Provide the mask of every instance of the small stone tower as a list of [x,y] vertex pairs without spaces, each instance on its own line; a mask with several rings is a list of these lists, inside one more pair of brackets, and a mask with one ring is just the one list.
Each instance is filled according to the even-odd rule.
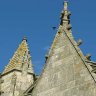
[[15,53],[7,66],[6,66],[4,71],[3,72],[2,74],[1,72],[0,79],[0,96],[17,96],[23,93],[30,85],[34,83],[35,76],[34,73],[31,60],[30,52],[28,48],[27,41],[27,40],[25,37],[22,42],[19,46],[19,47]]

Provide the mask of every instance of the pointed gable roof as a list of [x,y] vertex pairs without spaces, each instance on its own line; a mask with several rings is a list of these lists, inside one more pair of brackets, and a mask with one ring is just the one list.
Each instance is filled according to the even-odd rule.
[[36,83],[29,88],[25,93],[26,94],[31,91],[32,96],[69,96],[86,96],[84,95],[94,96],[96,88],[96,83],[95,78],[92,73],[90,69],[93,69],[88,65],[87,64],[89,63],[86,63],[86,58],[83,54],[74,38],[72,34],[71,28],[72,28],[70,24],[70,13],[67,8],[68,8],[68,3],[66,0],[64,3],[64,9],[61,14],[61,20],[60,25],[54,40],[53,42],[46,61],[46,65],[45,65],[42,73]]
[[[22,71],[22,65],[24,62],[25,54],[27,57],[27,58],[28,64],[27,62],[28,66],[28,72],[30,73],[34,73],[32,66],[31,59],[31,58],[28,47],[27,40],[28,39],[24,38],[16,51],[13,56],[9,63],[5,68],[5,69],[2,74],[8,73],[9,72],[15,69],[18,70]],[[27,55],[28,55],[29,56],[27,56]]]

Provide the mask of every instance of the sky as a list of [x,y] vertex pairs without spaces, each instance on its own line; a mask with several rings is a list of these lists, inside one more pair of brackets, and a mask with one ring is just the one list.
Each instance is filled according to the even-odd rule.
[[[25,37],[26,36],[28,40],[28,45],[31,53],[33,66],[36,73],[37,74],[39,74],[42,70],[43,67],[45,63],[45,56],[47,53],[51,45],[57,30],[59,25],[60,19],[60,14],[63,8],[63,1],[65,0],[0,0],[0,72],[2,72],[3,71],[5,66],[6,66],[21,42],[22,42],[23,37]],[[69,10],[70,10],[72,14],[71,16],[72,32],[75,39],[76,40],[81,39],[83,40],[83,44],[80,47],[84,54],[85,55],[89,52],[92,56],[91,60],[92,59],[95,63],[96,59],[96,0],[69,0]],[[53,27],[55,26],[57,27],[56,31],[51,28]]]

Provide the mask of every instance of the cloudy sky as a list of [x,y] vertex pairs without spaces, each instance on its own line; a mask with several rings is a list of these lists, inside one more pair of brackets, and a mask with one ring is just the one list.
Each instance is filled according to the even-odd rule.
[[[51,45],[53,39],[56,33],[56,30],[53,30],[52,27],[55,26],[58,28],[59,23],[60,19],[59,19],[61,11],[63,8],[63,1],[65,0],[0,0],[0,72],[2,72],[4,68],[4,66],[6,66],[21,42],[24,36],[26,36],[28,40],[28,42],[29,48],[31,52],[32,60],[35,70],[36,74],[40,73],[44,64],[45,59],[44,58],[46,54],[48,51],[48,49]],[[82,43],[81,48],[84,54],[90,53],[92,56],[92,60],[95,61],[96,61],[96,0],[69,0],[69,10],[70,10],[72,14],[71,19],[72,29],[74,37],[76,40],[81,39],[83,40],[83,45]]]

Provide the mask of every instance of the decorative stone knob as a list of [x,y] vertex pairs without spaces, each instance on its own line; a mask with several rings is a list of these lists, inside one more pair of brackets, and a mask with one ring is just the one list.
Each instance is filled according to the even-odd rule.
[[91,54],[87,54],[86,57],[88,60],[91,60]]
[[83,42],[80,38],[77,42],[77,44],[78,46],[82,44]]

